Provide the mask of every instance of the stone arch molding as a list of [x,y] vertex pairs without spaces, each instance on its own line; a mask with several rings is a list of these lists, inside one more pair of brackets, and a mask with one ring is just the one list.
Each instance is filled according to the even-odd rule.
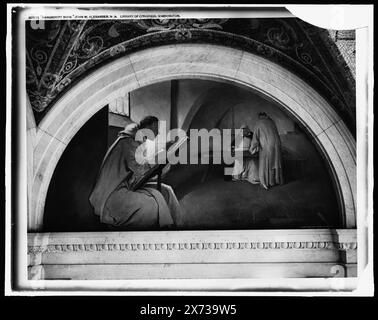
[[342,205],[344,228],[355,228],[356,200],[356,170],[355,141],[343,122],[325,99],[301,79],[282,67],[256,55],[236,49],[216,45],[198,44],[178,44],[152,48],[127,55],[110,62],[93,72],[75,85],[59,99],[37,127],[33,157],[33,179],[30,197],[31,201],[28,223],[29,231],[41,231],[43,223],[44,206],[49,183],[57,163],[65,148],[76,133],[97,111],[114,99],[140,87],[167,80],[185,78],[198,78],[232,82],[249,87],[273,99],[280,104],[294,117],[306,127],[327,158],[334,175]]

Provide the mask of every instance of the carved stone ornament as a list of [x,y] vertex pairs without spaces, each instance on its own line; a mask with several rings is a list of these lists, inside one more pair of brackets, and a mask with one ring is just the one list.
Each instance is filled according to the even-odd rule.
[[209,242],[177,243],[133,243],[87,244],[60,244],[41,246],[28,246],[28,254],[51,253],[56,253],[88,251],[143,251],[166,250],[267,250],[290,249],[311,249],[315,250],[322,249],[355,250],[357,249],[357,242],[348,242],[342,243],[326,241],[321,241],[319,242]]

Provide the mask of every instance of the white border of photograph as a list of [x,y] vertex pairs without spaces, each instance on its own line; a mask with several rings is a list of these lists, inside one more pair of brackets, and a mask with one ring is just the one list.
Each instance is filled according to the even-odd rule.
[[[373,292],[373,210],[372,206],[373,174],[373,45],[373,6],[361,6],[356,14],[355,6],[329,6],[322,11],[314,10],[309,6],[290,6],[289,9],[303,19],[310,10],[315,18],[305,22],[319,24],[319,14],[326,21],[330,21],[328,16],[323,14],[331,7],[334,13],[343,11],[337,20],[340,24],[329,26],[339,29],[356,29],[356,36],[357,156],[357,208],[358,278],[280,279],[209,279],[123,280],[28,280],[27,269],[27,163],[28,159],[26,137],[26,130],[19,133],[19,147],[18,154],[22,162],[19,168],[11,167],[11,146],[13,142],[11,135],[11,116],[12,102],[11,97],[12,73],[17,71],[20,79],[26,79],[25,70],[25,35],[24,24],[25,14],[20,18],[17,35],[11,34],[11,9],[20,4],[8,4],[7,47],[7,102],[6,133],[6,246],[5,295],[165,295],[200,295],[239,296],[243,295],[282,296],[371,296]],[[216,13],[217,18],[223,15],[229,17],[276,17],[280,14],[264,11],[253,12],[256,7],[282,7],[285,5],[251,5],[245,10],[236,12],[231,9],[238,6],[223,6],[224,10]],[[79,10],[71,5],[58,5],[65,8],[58,13],[50,5],[28,4],[32,12],[39,14],[60,16],[66,11],[71,14]],[[199,6],[190,6],[194,9],[190,12],[180,10],[181,5],[177,5],[177,13],[182,17],[211,17],[212,11],[196,11]],[[12,40],[17,40],[20,49],[17,63],[20,67],[15,70],[11,67]],[[16,222],[12,225],[11,188],[13,184],[17,185],[15,198],[18,204],[16,215]],[[110,5],[104,4],[90,5],[84,4],[76,7],[102,7],[95,14],[116,14]],[[26,106],[26,96],[25,80],[18,85],[21,106]],[[19,128],[26,128],[26,108],[20,108]],[[148,14],[166,13],[166,9],[172,5],[160,6]],[[20,181],[11,181],[11,170],[18,170]],[[137,14],[141,11],[133,5],[131,12]],[[12,231],[15,227],[18,238],[13,240]],[[11,256],[15,256],[16,265],[12,265]],[[304,10],[305,15],[300,14],[300,10]],[[323,20],[320,27],[325,27]]]

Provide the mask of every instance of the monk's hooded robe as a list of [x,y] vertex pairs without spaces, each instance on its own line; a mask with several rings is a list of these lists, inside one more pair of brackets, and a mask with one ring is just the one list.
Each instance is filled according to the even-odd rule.
[[263,118],[260,118],[255,127],[250,150],[253,154],[258,151],[259,155],[259,176],[260,184],[266,188],[283,183],[281,149],[281,142],[277,128],[275,124],[271,118],[267,117]]
[[104,159],[94,188],[90,196],[89,200],[94,209],[94,213],[100,217],[101,222],[110,225],[117,229],[133,230],[171,228],[174,224],[170,211],[162,194],[154,188],[146,187],[134,191],[130,190],[138,178],[142,175],[150,168],[148,164],[142,165],[138,163],[135,158],[135,153],[140,143],[134,140],[132,136],[125,134],[121,134],[115,142],[109,149]]

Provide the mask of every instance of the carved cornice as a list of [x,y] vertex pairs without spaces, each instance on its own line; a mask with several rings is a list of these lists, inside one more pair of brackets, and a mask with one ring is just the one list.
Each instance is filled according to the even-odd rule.
[[188,242],[166,243],[104,243],[82,244],[78,243],[70,244],[54,244],[39,246],[28,246],[28,254],[54,253],[81,252],[112,251],[158,251],[163,250],[167,251],[194,250],[288,250],[286,249],[299,250],[307,249],[314,250],[357,250],[357,242],[344,242],[322,241],[317,242],[313,241],[299,241],[297,242]]

